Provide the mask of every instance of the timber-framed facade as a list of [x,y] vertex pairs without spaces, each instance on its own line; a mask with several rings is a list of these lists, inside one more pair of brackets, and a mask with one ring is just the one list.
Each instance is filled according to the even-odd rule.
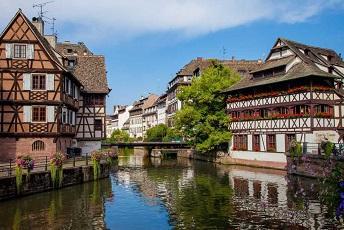
[[[250,76],[244,78],[238,83],[224,92],[228,95],[227,104],[227,111],[231,118],[230,130],[234,133],[231,145],[231,157],[241,160],[257,161],[264,161],[282,167],[286,164],[285,152],[289,151],[290,141],[295,140],[312,144],[320,143],[323,139],[327,139],[333,142],[343,142],[343,118],[344,112],[342,83],[344,75],[344,64],[340,56],[333,50],[310,46],[285,39],[279,37],[272,48],[264,64],[259,68],[251,72]],[[314,152],[319,150],[315,147]]]
[[[77,122],[80,111],[83,107],[83,96],[85,85],[68,66],[69,59],[55,49],[56,37],[51,35],[44,35],[44,24],[42,18],[33,18],[32,22],[19,10],[4,30],[0,36],[0,143],[2,147],[0,151],[0,160],[14,159],[18,155],[29,154],[33,156],[44,156],[52,154],[58,151],[66,152],[69,147],[78,146],[77,138]],[[105,131],[105,122],[103,122],[102,132]],[[106,92],[100,92],[101,95],[106,95]]]

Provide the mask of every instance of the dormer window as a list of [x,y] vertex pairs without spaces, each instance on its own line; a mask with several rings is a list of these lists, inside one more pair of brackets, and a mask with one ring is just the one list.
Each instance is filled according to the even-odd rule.
[[14,58],[20,58],[25,59],[26,57],[26,45],[15,44],[14,47]]
[[75,65],[75,61],[73,60],[68,60],[68,67],[74,67]]
[[306,49],[305,48],[304,53],[306,56],[309,56],[309,51],[310,50]]
[[71,49],[67,49],[67,53],[69,53],[69,54],[73,52],[73,50]]
[[328,61],[331,62],[333,57],[330,55],[328,55],[327,58]]

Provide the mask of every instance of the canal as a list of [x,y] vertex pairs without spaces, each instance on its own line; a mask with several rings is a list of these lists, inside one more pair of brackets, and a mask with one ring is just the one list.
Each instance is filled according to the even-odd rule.
[[65,188],[60,190],[33,195],[14,200],[5,201],[0,203],[0,229],[332,229],[337,228],[341,225],[335,218],[333,207],[321,203],[319,199],[319,190],[317,181],[305,178],[288,176],[282,171],[233,166],[226,166],[180,158],[163,160],[154,158],[148,159],[133,155],[119,157],[119,170],[112,173],[110,178],[90,183]]

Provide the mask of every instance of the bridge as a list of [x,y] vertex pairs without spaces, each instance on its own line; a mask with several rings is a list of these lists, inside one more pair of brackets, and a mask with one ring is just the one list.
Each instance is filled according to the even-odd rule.
[[102,146],[103,148],[120,147],[145,147],[155,149],[155,148],[166,149],[185,149],[190,148],[187,143],[183,142],[129,142],[119,142],[115,143],[103,143]]

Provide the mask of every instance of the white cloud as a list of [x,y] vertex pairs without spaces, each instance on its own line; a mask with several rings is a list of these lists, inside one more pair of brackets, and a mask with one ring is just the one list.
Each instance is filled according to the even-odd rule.
[[[304,21],[326,9],[337,7],[343,7],[343,0],[305,0],[301,1],[297,0],[284,1],[266,0],[153,0],[56,0],[45,7],[48,11],[47,16],[57,18],[57,28],[61,31],[70,31],[65,36],[76,38],[80,38],[86,36],[90,39],[107,37],[111,36],[114,41],[146,34],[160,32],[175,32],[182,36],[195,36],[242,25],[259,20],[273,20],[285,23],[295,23]],[[29,17],[36,15],[38,9],[32,9],[32,3],[41,1],[25,0],[0,0],[0,7],[2,11],[0,17],[0,26],[3,27],[14,14],[18,8],[22,8],[25,14]]]

